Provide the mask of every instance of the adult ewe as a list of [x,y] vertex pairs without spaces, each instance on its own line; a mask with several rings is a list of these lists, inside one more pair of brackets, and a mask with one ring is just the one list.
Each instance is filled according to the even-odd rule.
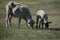
[[20,26],[21,20],[22,19],[24,19],[26,22],[28,28],[31,27],[33,28],[35,22],[34,21],[32,18],[32,16],[27,6],[23,5],[19,6],[20,5],[16,6],[13,10],[13,14],[14,16],[19,18],[18,28]]
[[11,15],[6,19],[8,20],[9,18],[9,25],[7,26],[11,26],[11,19],[13,16],[18,18],[19,19],[18,26],[19,29],[21,21],[22,17],[26,22],[28,28],[29,27],[31,26],[33,29],[34,22],[32,18],[32,15],[31,15],[29,10],[27,6],[26,8],[26,6],[22,4],[23,5],[16,5],[13,9],[12,7],[10,12],[13,12],[9,14],[9,13],[7,14]]
[[[36,26],[37,29],[41,27],[39,26],[42,26],[42,30],[43,28],[43,24],[45,24],[45,28],[48,28],[49,24],[50,23],[52,22],[48,22],[48,15],[43,11],[45,10],[39,10],[38,9],[37,14]],[[40,24],[41,24],[41,25],[40,25]]]

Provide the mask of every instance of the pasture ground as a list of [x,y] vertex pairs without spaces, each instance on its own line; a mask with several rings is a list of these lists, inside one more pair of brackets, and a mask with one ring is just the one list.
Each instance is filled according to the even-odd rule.
[[[39,29],[41,30],[32,29],[34,30],[26,28],[26,25],[24,20],[22,20],[21,27],[19,29],[17,28],[18,18],[12,18],[12,27],[10,28],[5,28],[5,16],[6,18],[5,5],[10,1],[12,0],[10,0],[0,0],[0,40],[60,40],[60,0],[13,0],[14,1],[18,2],[22,2],[23,4],[28,6],[28,8],[29,8],[34,20],[36,21],[36,14],[37,10],[42,9],[44,9],[48,15],[49,17],[49,21],[52,21],[52,25],[51,23],[48,30],[44,29]],[[35,26],[34,27],[35,29]]]

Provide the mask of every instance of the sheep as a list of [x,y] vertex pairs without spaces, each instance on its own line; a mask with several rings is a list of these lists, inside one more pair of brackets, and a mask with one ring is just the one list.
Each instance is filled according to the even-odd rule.
[[[37,15],[36,26],[37,30],[39,28],[40,30],[40,26],[42,26],[42,30],[43,28],[43,24],[45,24],[45,28],[48,29],[49,25],[49,23],[52,23],[50,22],[48,22],[48,16],[42,8],[41,10],[39,10],[37,11]],[[41,25],[40,25],[40,24],[41,24]]]
[[6,27],[10,26],[9,27],[11,26],[11,23],[12,11],[13,8],[16,7],[16,2],[12,1],[10,1],[6,6]]
[[[8,6],[8,10],[6,10],[7,13],[6,13],[6,18],[7,20],[6,21],[8,22],[6,23],[7,25],[6,25],[6,28],[7,26],[11,27],[11,19],[12,17],[17,17],[19,19],[19,22],[18,22],[18,28],[20,28],[21,19],[24,19],[26,21],[27,27],[29,28],[31,26],[33,28],[33,25],[34,25],[34,20],[32,19],[32,15],[31,15],[29,10],[28,7],[26,7],[25,5],[21,4],[18,5],[16,3],[13,2],[10,2],[10,5],[7,5],[6,8],[7,9],[7,6]],[[11,5],[13,3],[15,4],[14,6]],[[10,5],[12,6],[10,7]],[[9,9],[10,8],[10,9]],[[10,11],[9,10],[10,10]],[[9,22],[9,23],[8,23]],[[9,25],[8,25],[9,24]]]
[[20,22],[22,18],[25,20],[28,28],[31,26],[33,30],[33,26],[35,22],[34,21],[32,18],[32,16],[27,6],[23,5],[19,6],[20,5],[16,6],[13,10],[13,15],[18,17],[19,19],[18,27],[19,27],[21,22]]

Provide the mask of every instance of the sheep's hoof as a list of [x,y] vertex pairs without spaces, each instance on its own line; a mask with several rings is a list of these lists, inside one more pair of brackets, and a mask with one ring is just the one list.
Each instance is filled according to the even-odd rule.
[[18,25],[18,30],[20,28]]
[[43,30],[43,27],[42,28]]
[[50,29],[46,27],[45,29]]

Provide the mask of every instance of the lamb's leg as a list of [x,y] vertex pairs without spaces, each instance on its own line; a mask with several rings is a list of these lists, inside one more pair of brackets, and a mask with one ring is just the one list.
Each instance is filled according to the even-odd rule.
[[45,19],[46,23],[45,24],[45,29],[49,27],[48,16],[46,14]]
[[45,25],[45,29],[48,29],[49,27],[49,23],[48,21]]
[[43,21],[42,23],[42,30],[43,28]]
[[19,28],[20,28],[21,18],[19,18],[18,27]]
[[41,26],[41,21],[39,21],[39,30]]
[[37,30],[38,28],[39,17],[37,15],[36,26]]
[[6,27],[11,27],[11,15],[7,15],[6,18]]
[[45,19],[46,23],[45,24],[45,29],[48,29],[49,25],[48,19]]
[[44,19],[41,20],[42,24],[42,28],[43,30],[43,25]]

